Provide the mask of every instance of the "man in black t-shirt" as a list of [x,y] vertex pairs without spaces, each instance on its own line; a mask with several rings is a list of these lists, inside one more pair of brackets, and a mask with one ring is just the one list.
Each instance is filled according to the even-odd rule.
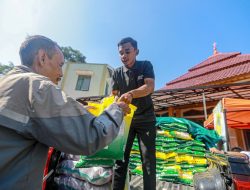
[[152,64],[148,61],[137,61],[136,58],[139,52],[137,48],[137,43],[133,38],[128,37],[121,40],[118,44],[118,49],[123,66],[116,69],[112,78],[112,94],[120,96],[120,100],[124,101],[129,104],[130,102],[138,108],[134,114],[134,116],[131,125],[127,142],[123,161],[119,160],[116,161],[116,166],[114,178],[114,185],[113,190],[122,190],[124,189],[131,148],[136,135],[139,143],[143,171],[144,189],[153,190],[156,188],[156,173],[155,144],[156,133],[155,122],[155,117],[152,99],[151,96],[154,90],[154,78],[155,78]]

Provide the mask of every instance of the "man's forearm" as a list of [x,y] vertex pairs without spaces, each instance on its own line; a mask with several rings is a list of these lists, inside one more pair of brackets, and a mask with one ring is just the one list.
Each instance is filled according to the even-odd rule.
[[151,87],[146,84],[144,84],[144,85],[136,89],[130,91],[127,93],[132,93],[133,98],[137,98],[144,97],[152,93],[153,93],[154,89],[153,91],[153,88],[149,88]]

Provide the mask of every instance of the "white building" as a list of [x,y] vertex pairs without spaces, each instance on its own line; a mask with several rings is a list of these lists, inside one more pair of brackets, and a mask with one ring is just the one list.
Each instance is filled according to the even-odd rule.
[[91,96],[96,96],[109,95],[111,92],[111,84],[110,86],[113,70],[114,69],[107,64],[85,63],[77,63],[67,62],[63,67],[63,73],[64,75],[60,84],[59,84],[64,92],[74,98],[77,98]]

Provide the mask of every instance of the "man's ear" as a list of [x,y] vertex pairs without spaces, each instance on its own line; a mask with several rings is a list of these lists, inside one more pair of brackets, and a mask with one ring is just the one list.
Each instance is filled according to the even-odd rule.
[[139,49],[137,49],[136,54],[137,56],[139,53]]
[[39,50],[38,51],[38,56],[37,54],[38,58],[38,61],[39,65],[44,65],[46,56],[46,54],[45,50],[41,49]]

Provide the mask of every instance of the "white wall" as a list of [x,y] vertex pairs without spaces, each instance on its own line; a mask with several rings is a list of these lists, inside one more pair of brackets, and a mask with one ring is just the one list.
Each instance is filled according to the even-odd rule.
[[[61,86],[64,92],[74,98],[84,97],[89,96],[95,96],[104,95],[105,91],[106,81],[109,81],[109,86],[110,84],[110,79],[108,79],[109,75],[107,73],[107,64],[103,64],[75,63],[66,63],[63,69],[64,71],[64,76],[62,82],[61,81]],[[89,89],[88,91],[76,91],[75,89],[78,77],[78,76],[77,72],[81,72],[81,71],[85,72],[86,71],[91,71],[88,73],[92,73],[91,78]]]

